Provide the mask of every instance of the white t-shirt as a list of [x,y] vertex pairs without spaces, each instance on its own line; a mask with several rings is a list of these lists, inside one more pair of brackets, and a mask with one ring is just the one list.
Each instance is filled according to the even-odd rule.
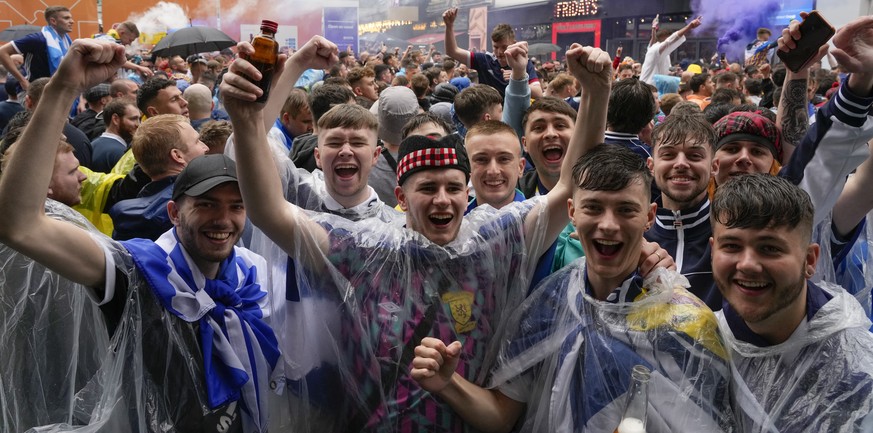
[[[663,75],[668,74],[671,66],[670,59],[670,54],[686,41],[685,35],[681,36],[675,32],[664,41],[652,44],[647,50],[640,75],[640,80],[647,83],[654,85],[654,75],[658,74]],[[663,52],[660,51],[662,46],[664,47]]]

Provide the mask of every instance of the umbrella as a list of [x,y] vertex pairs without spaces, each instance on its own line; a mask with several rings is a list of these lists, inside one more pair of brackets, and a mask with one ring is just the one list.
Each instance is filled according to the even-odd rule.
[[217,51],[234,46],[237,42],[221,31],[215,28],[199,26],[194,26],[180,29],[165,37],[154,46],[152,54],[163,57],[168,57],[179,55],[184,58],[190,55],[207,52]]
[[0,41],[13,41],[20,38],[33,33],[41,32],[42,28],[43,27],[31,25],[18,25],[14,26],[11,26],[5,29],[0,32]]
[[537,43],[529,45],[528,50],[528,56],[537,56],[549,54],[555,52],[561,51],[561,47],[557,45],[553,44],[545,43]]

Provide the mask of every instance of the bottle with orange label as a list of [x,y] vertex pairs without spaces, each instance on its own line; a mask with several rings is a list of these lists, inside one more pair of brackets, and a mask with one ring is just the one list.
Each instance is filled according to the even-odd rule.
[[261,80],[255,82],[263,92],[262,96],[258,98],[257,102],[265,102],[268,96],[273,76],[278,58],[278,44],[275,39],[275,35],[278,29],[278,23],[263,19],[260,28],[262,33],[252,38],[251,43],[254,48],[255,52],[249,55],[247,59],[253,65],[261,72],[262,76]]
[[645,426],[648,401],[647,390],[648,382],[651,376],[650,370],[644,366],[640,365],[635,365],[632,370],[632,381],[628,391],[625,409],[621,421],[613,433],[645,433]]

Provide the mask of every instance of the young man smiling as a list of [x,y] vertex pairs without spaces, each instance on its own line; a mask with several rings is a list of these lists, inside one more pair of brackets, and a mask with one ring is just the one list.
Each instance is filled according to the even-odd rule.
[[[254,223],[290,255],[301,260],[308,273],[335,276],[346,290],[346,302],[366,319],[367,325],[353,341],[356,352],[371,346],[374,355],[357,358],[348,377],[358,379],[364,386],[355,388],[371,409],[361,423],[376,431],[462,430],[462,423],[448,415],[442,403],[428,394],[402,373],[408,367],[418,336],[434,333],[443,337],[461,336],[470,342],[466,376],[474,381],[489,369],[488,342],[496,339],[501,319],[526,293],[529,268],[566,225],[566,215],[561,212],[570,193],[569,178],[563,176],[548,195],[536,201],[508,206],[495,215],[489,214],[463,224],[470,164],[457,136],[450,136],[437,140],[414,135],[401,142],[398,158],[396,197],[406,216],[406,228],[375,224],[357,224],[324,215],[305,216],[299,208],[281,200],[281,182],[269,168],[273,162],[264,150],[262,108],[253,102],[259,90],[241,75],[259,75],[248,62],[237,60],[223,81],[222,92],[236,132],[243,193]],[[572,139],[567,158],[577,159],[602,139],[606,108],[598,109],[595,101],[607,98],[611,75],[609,55],[597,49],[575,45],[567,52],[572,69],[585,88],[578,122],[584,126]],[[294,55],[308,57],[309,66],[323,68],[335,60],[337,46],[317,36]],[[360,369],[378,363],[376,378],[381,384],[384,400],[366,382],[368,371]],[[341,341],[342,358],[351,342]],[[505,269],[519,270],[511,279]]]
[[527,198],[546,194],[556,185],[561,174],[561,170],[571,137],[575,129],[576,112],[565,102],[557,98],[545,97],[535,101],[526,112],[523,119],[524,130],[523,145],[525,151],[530,157],[535,169],[524,174],[519,184],[519,188]]
[[468,131],[465,141],[465,146],[471,162],[471,183],[476,196],[469,204],[468,211],[482,204],[487,204],[497,209],[516,201],[524,201],[524,196],[516,187],[524,170],[525,160],[522,156],[516,133],[511,127],[504,123],[496,120],[486,120],[478,123]]
[[[673,271],[658,270],[657,277],[643,281],[639,262],[644,230],[654,221],[655,205],[649,203],[651,178],[643,161],[629,150],[616,146],[599,146],[588,153],[573,167],[574,193],[568,201],[568,211],[586,252],[586,259],[575,262],[540,285],[506,326],[512,330],[503,344],[497,367],[493,371],[489,390],[468,382],[457,368],[467,345],[459,341],[446,345],[441,337],[425,338],[416,349],[411,375],[427,390],[439,396],[472,426],[483,431],[508,432],[515,426],[526,432],[565,431],[613,431],[619,424],[632,367],[638,364],[650,367],[659,398],[649,398],[650,407],[645,420],[646,431],[718,431],[728,428],[732,420],[727,390],[728,378],[725,351],[718,338],[714,316],[703,304],[680,287],[684,279]],[[527,405],[525,418],[518,422]]]
[[691,283],[690,291],[700,298],[715,312],[722,308],[722,299],[712,280],[709,239],[712,232],[709,220],[709,205],[708,188],[712,172],[714,144],[717,140],[716,132],[702,115],[673,114],[667,117],[664,122],[656,126],[652,134],[652,157],[646,161],[661,192],[660,203],[655,221],[645,235],[647,240],[658,243],[673,256],[679,270]]
[[[276,339],[266,322],[272,309],[266,287],[264,259],[236,246],[246,217],[232,162],[219,155],[196,158],[178,175],[167,210],[174,226],[156,242],[140,239],[120,243],[92,234],[80,227],[48,217],[44,211],[45,195],[49,185],[57,140],[66,118],[66,108],[81,91],[112,76],[125,60],[123,47],[109,42],[81,39],[74,42],[45,91],[45,96],[58,103],[39,105],[21,138],[31,151],[14,153],[0,180],[0,208],[17,210],[2,213],[0,240],[60,274],[89,288],[111,323],[117,324],[111,355],[104,358],[106,371],[119,372],[96,376],[103,386],[96,392],[83,396],[83,408],[94,408],[91,413],[70,415],[69,420],[83,418],[99,428],[111,419],[115,426],[171,425],[182,431],[266,431],[269,376],[279,357]],[[99,404],[108,398],[119,403],[109,407]]]
[[[473,53],[458,47],[454,28],[454,24],[458,14],[458,8],[451,8],[443,13],[443,19],[445,26],[446,55],[479,72],[480,82],[495,88],[503,97],[509,82],[509,66],[505,54],[507,48],[517,43],[513,29],[507,24],[498,24],[492,31],[491,36],[494,53]],[[532,62],[526,61],[527,80],[530,86],[532,98],[537,99],[543,95],[543,90]]]
[[731,362],[736,366],[738,386],[732,386],[739,407],[758,407],[763,413],[747,412],[742,419],[742,431],[755,431],[774,427],[780,431],[868,431],[873,422],[873,362],[873,337],[868,330],[871,324],[857,300],[840,287],[829,283],[811,283],[820,251],[819,245],[811,242],[814,211],[808,194],[785,179],[764,174],[741,175],[719,188],[712,202],[712,268],[718,287],[727,302],[719,316],[719,326],[731,351]]
[[[792,129],[789,136],[798,137],[799,142],[783,144],[780,133],[774,124],[762,116],[750,113],[732,113],[714,124],[719,136],[714,157],[713,173],[716,186],[720,186],[731,177],[746,173],[770,173],[785,177],[808,193],[815,207],[814,223],[818,224],[831,211],[849,174],[868,158],[867,143],[873,135],[873,122],[868,121],[873,99],[873,57],[871,53],[873,42],[873,18],[863,17],[842,26],[833,39],[834,53],[841,65],[849,67],[851,73],[843,80],[834,96],[815,113],[815,121],[804,134],[799,134],[783,120],[783,129]],[[802,37],[800,22],[792,21],[779,39],[779,51],[793,51]],[[781,106],[796,98],[787,95],[780,100]],[[823,57],[827,50],[824,46],[819,49],[818,58]],[[809,69],[805,68],[796,76],[802,79]],[[790,85],[795,76],[791,74],[785,81]],[[779,112],[792,111],[781,107]],[[789,153],[791,144],[797,147]],[[800,87],[805,89],[801,80]]]

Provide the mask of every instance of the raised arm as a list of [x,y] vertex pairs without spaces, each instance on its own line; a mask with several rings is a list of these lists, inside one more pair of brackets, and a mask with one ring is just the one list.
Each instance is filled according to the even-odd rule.
[[873,183],[873,152],[870,157],[858,167],[854,175],[849,178],[833,209],[833,223],[836,234],[842,237],[847,236],[873,208],[873,196],[868,189]]
[[407,58],[410,54],[412,50],[413,46],[412,45],[408,45],[407,47],[400,58],[401,62],[402,61]]
[[510,80],[505,92],[502,119],[503,122],[511,126],[516,132],[520,139],[524,135],[523,120],[524,114],[530,106],[531,102],[531,88],[528,82],[528,75],[526,71],[528,60],[527,52],[528,48],[527,42],[518,42],[507,47],[505,54],[508,64],[511,68]]
[[55,162],[58,147],[70,104],[83,91],[109,78],[125,63],[124,47],[113,43],[88,39],[80,39],[73,42],[55,74],[44,90],[42,98],[46,102],[38,105],[31,120],[15,146],[27,148],[15,151],[0,177],[0,237],[0,241],[25,254],[68,279],[90,287],[101,287],[105,279],[105,257],[102,249],[88,232],[72,224],[52,219],[45,215],[44,206]]
[[873,96],[873,16],[868,15],[856,19],[840,28],[832,40],[835,47],[832,52],[838,63],[843,69],[850,73],[847,83],[850,91],[859,96],[864,97]]
[[0,64],[11,74],[17,79],[23,90],[27,90],[29,86],[29,82],[20,72],[11,57],[14,54],[18,54],[13,44],[10,42],[0,47]]
[[154,73],[151,69],[137,64],[131,61],[127,61],[123,66],[123,68],[136,71],[147,78],[153,77]]
[[[221,93],[227,110],[234,128],[239,183],[248,216],[255,225],[289,254],[297,255],[298,243],[307,241],[296,237],[300,233],[308,233],[315,239],[316,247],[326,252],[328,243],[325,230],[306,216],[301,209],[285,200],[280,180],[268,146],[263,116],[263,105],[254,102],[261,92],[259,88],[244,77],[260,78],[259,72],[249,62],[239,58],[232,64],[221,85]],[[298,76],[308,69],[325,69],[338,60],[337,46],[320,36],[316,36],[288,59],[283,76]],[[305,249],[314,253],[310,247]]]
[[830,100],[815,113],[816,120],[798,145],[788,164],[784,166],[780,174],[799,186],[809,194],[816,209],[814,223],[818,223],[830,213],[845,184],[846,177],[869,157],[867,143],[873,136],[873,124],[868,119],[873,102],[873,17],[867,16],[856,19],[842,27],[833,38],[833,53],[840,63],[850,74]]
[[679,39],[685,36],[692,30],[700,26],[702,17],[698,15],[698,17],[691,21],[687,25],[673,33],[659,48],[659,53],[670,52],[675,48],[674,43]]
[[541,256],[568,223],[567,202],[573,190],[572,177],[572,167],[589,150],[603,142],[606,124],[607,106],[605,102],[609,99],[612,77],[611,59],[608,53],[594,47],[584,47],[574,43],[567,52],[567,61],[569,70],[580,83],[582,92],[576,123],[568,148],[568,152],[562,163],[561,176],[556,186],[546,195],[546,206],[548,206],[548,221],[538,221],[536,209],[530,213],[525,222],[526,239],[531,239],[537,224],[547,224],[545,241],[539,247],[539,251],[530,251],[537,257]]
[[[273,77],[269,96],[263,110],[262,109],[265,129],[269,130],[281,112],[281,109],[299,77],[302,75],[303,71],[296,73],[288,68],[289,58],[281,53],[276,65],[277,70]],[[250,42],[240,41],[237,45],[237,50],[241,58],[245,58],[254,52],[254,49]]]
[[[837,62],[851,74],[846,82],[849,91],[858,96],[865,98],[873,97],[873,46],[873,17],[865,16],[852,21],[839,30],[833,40],[835,47],[833,54]],[[834,224],[839,235],[844,235],[850,232],[873,206],[868,188],[873,180],[873,153],[858,167],[854,176],[847,181],[844,189],[834,207]],[[865,134],[862,138],[869,139],[871,134]],[[872,148],[868,142],[868,151]]]
[[[653,18],[652,25],[652,29],[649,43],[647,47],[650,47],[657,42],[657,33],[660,27],[659,24],[659,15],[658,13],[654,19]],[[620,56],[620,53],[616,56]],[[615,64],[613,67],[616,68]]]
[[[783,141],[783,159],[779,162],[784,165],[788,163],[796,145],[803,139],[809,127],[808,101],[807,94],[807,85],[809,74],[809,67],[824,56],[828,50],[828,46],[826,42],[819,49],[818,54],[796,73],[786,68],[787,73],[783,87],[777,114],[777,124],[781,129]],[[787,28],[783,29],[782,35],[777,41],[779,49],[786,52],[796,48],[796,43],[803,37],[799,30],[800,22],[793,20]],[[807,13],[802,12],[801,17],[806,19]]]
[[427,337],[415,349],[415,357],[412,363],[411,375],[425,390],[439,396],[464,420],[477,429],[484,432],[509,432],[524,409],[524,404],[511,399],[496,390],[484,389],[468,381],[455,372],[460,355],[461,343],[455,342],[447,346],[439,339]]
[[469,67],[471,62],[470,61],[471,53],[468,51],[458,47],[454,31],[454,25],[458,12],[458,8],[451,8],[443,13],[443,18],[445,25],[445,35],[446,55]]

